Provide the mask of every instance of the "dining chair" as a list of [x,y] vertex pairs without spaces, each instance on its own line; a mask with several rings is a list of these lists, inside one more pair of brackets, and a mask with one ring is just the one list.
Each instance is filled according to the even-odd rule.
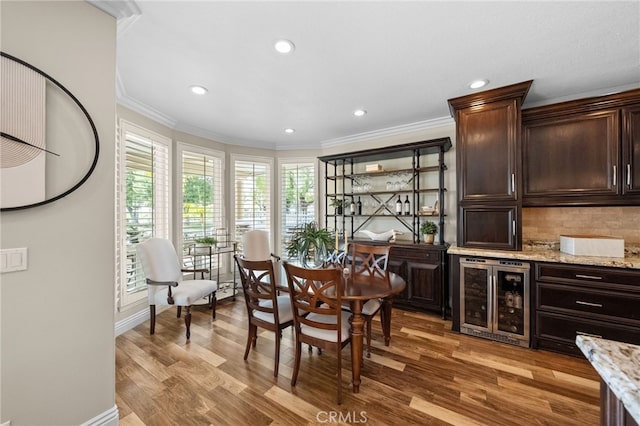
[[[351,255],[351,267],[353,275],[362,274],[382,277],[386,276],[389,259],[390,249],[390,245],[372,245],[357,243],[353,243]],[[385,339],[385,345],[389,345],[390,321],[391,307],[392,301],[391,297],[382,299],[372,299],[364,303],[362,311],[366,324],[366,332],[367,358],[370,358],[371,353],[372,321],[379,310],[381,314],[381,322]]]
[[215,319],[217,282],[212,280],[183,280],[183,272],[195,273],[202,271],[191,269],[182,269],[175,248],[170,240],[162,238],[151,238],[136,245],[136,253],[141,262],[148,287],[148,300],[150,311],[150,335],[155,334],[156,305],[177,305],[177,317],[181,317],[181,308],[186,306],[186,314],[184,318],[186,329],[186,338],[190,340],[191,307],[197,301],[209,297],[209,306],[212,311],[212,320]]
[[248,317],[248,333],[244,359],[247,360],[251,346],[255,348],[257,339],[257,328],[260,327],[275,332],[275,356],[274,377],[278,376],[280,345],[283,330],[293,324],[293,313],[289,295],[278,296],[272,260],[248,260],[237,253],[234,257],[237,264],[243,288]]
[[296,385],[301,362],[301,348],[303,343],[327,350],[332,350],[336,352],[337,364],[337,403],[342,404],[342,381],[341,350],[351,341],[349,320],[350,314],[341,310],[342,278],[342,270],[337,268],[323,269],[306,269],[284,262],[284,266],[293,310],[295,337],[295,361],[294,370],[291,381],[292,386]]

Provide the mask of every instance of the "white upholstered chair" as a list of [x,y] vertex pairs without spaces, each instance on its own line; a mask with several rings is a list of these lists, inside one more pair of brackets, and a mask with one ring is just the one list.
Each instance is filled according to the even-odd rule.
[[186,338],[190,339],[191,306],[197,301],[209,297],[212,314],[212,319],[215,319],[216,300],[215,295],[218,287],[216,281],[208,280],[183,280],[183,272],[195,272],[191,270],[182,270],[175,248],[170,240],[161,238],[152,238],[136,245],[136,252],[141,262],[148,287],[148,298],[150,310],[150,334],[155,334],[155,305],[175,305],[178,309],[177,316],[180,317],[182,307],[186,307],[186,314],[184,319],[186,327]]
[[282,278],[280,259],[282,259],[271,251],[269,233],[263,230],[252,230],[245,232],[242,236],[242,258],[251,261],[256,261],[273,260],[273,271],[276,284],[282,284]]

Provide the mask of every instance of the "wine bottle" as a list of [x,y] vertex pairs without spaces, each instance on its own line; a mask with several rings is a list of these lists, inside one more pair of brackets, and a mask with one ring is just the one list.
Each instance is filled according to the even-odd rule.
[[395,209],[396,214],[401,215],[402,213],[403,205],[400,197],[399,194],[396,202]]
[[356,211],[356,205],[353,198],[352,198],[349,206],[350,212],[351,215],[355,215]]
[[358,197],[358,200],[356,205],[357,207],[357,215],[362,215],[362,205],[360,197]]
[[404,204],[404,214],[407,215],[411,215],[411,208],[409,199],[407,194]]

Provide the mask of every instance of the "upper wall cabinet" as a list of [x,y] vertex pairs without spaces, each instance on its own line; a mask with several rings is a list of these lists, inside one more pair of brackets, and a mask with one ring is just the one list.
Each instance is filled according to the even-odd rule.
[[640,89],[619,94],[567,102],[529,109],[522,111],[523,129],[522,146],[523,164],[523,206],[588,205],[627,205],[640,203]]
[[464,247],[492,248],[518,251],[521,247],[521,163],[520,141],[521,127],[521,106],[533,81],[527,81],[520,83],[449,100],[450,109],[456,121],[457,136],[456,143],[458,210],[458,245]]

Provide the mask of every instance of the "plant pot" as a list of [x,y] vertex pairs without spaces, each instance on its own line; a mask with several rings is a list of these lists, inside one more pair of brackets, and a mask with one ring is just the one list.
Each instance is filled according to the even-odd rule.
[[194,249],[194,254],[208,255],[212,253],[213,250],[211,245],[208,244],[196,243]]
[[322,268],[325,264],[327,260],[328,256],[328,252],[325,244],[318,247],[314,246],[309,247],[309,250],[300,253],[300,263],[306,268],[313,269],[317,269]]
[[424,239],[424,242],[428,244],[433,244],[434,242],[434,238],[435,234],[425,234],[423,235]]
[[341,206],[339,207],[335,207],[335,214],[337,215],[341,215],[343,214],[343,210]]

